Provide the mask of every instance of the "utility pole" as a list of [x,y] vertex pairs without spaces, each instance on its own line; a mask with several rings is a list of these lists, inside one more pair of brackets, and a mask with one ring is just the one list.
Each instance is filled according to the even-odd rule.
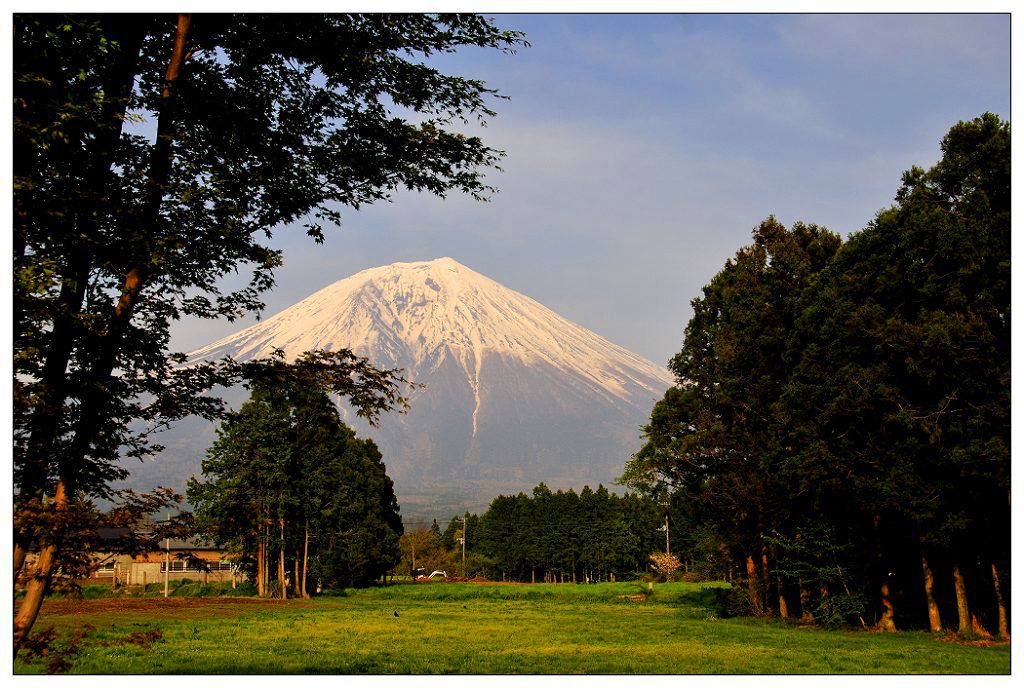
[[462,537],[462,558],[463,578],[467,578],[466,559],[466,550],[467,520],[465,516],[460,518],[463,524]]
[[[165,598],[169,597],[169,572],[170,556],[169,535],[165,540],[165,554],[164,577],[164,596]],[[168,524],[170,521],[170,514],[168,511],[167,518]]]
[[411,567],[410,571],[413,582],[416,582],[416,549],[417,535],[425,531],[425,522],[419,519],[409,521],[408,525],[405,530],[411,549]]
[[666,511],[664,530],[665,528],[666,547],[666,554],[670,554],[670,549],[669,526],[669,515]]

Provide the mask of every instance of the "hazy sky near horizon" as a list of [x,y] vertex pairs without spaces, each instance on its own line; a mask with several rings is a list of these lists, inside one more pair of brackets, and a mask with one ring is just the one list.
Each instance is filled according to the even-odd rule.
[[[507,151],[503,172],[490,171],[488,181],[500,190],[488,204],[457,195],[446,199],[401,192],[389,203],[344,213],[342,227],[330,231],[325,245],[315,246],[299,227],[278,229],[272,244],[285,253],[275,289],[265,296],[265,318],[333,282],[369,267],[448,256],[546,305],[558,313],[662,365],[679,350],[692,299],[735,251],[749,242],[751,229],[771,213],[788,225],[797,220],[825,225],[845,236],[865,226],[878,210],[891,204],[904,170],[915,164],[926,167],[938,160],[940,140],[953,123],[989,111],[1010,119],[1010,15],[545,15],[495,15],[499,27],[524,31],[532,45],[511,56],[475,48],[435,60],[446,71],[483,80],[511,99],[492,102],[499,115],[479,132],[490,145]],[[182,321],[172,328],[174,350],[189,351],[253,322]]]

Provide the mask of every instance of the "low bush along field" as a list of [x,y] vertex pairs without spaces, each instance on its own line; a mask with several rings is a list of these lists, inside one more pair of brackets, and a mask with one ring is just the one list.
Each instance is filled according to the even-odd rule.
[[[430,583],[351,591],[343,596],[284,601],[216,597],[122,598],[47,601],[35,629],[55,628],[59,640],[84,627],[88,631],[69,659],[72,673],[292,673],[1008,673],[1011,664],[1008,644],[971,645],[941,639],[923,631],[883,634],[863,631],[802,628],[777,620],[716,618],[714,584],[657,584],[648,596],[645,584],[545,585]],[[45,657],[16,662],[17,673],[44,672]]]

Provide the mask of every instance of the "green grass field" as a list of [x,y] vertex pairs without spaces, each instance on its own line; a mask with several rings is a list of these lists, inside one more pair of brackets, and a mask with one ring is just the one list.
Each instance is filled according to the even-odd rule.
[[[624,583],[575,586],[432,583],[353,591],[344,596],[282,602],[247,598],[123,598],[47,601],[36,630],[53,626],[61,637],[91,625],[69,670],[73,673],[483,673],[647,673],[1009,673],[1010,650],[1007,644],[969,645],[944,640],[923,632],[883,634],[862,631],[801,628],[777,620],[717,619],[712,611],[713,591],[703,584],[657,584],[646,602],[620,598],[643,593],[644,584]],[[16,662],[16,673],[42,673],[44,666],[38,658],[30,664]]]

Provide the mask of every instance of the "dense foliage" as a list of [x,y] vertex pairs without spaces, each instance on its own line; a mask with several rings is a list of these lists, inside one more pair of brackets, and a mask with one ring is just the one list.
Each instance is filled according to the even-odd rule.
[[[449,578],[483,578],[491,580],[569,582],[624,580],[652,574],[656,577],[700,581],[733,579],[733,564],[716,531],[708,523],[700,524],[692,512],[692,504],[678,495],[662,495],[657,499],[639,492],[618,495],[599,485],[597,491],[585,486],[580,492],[560,490],[553,492],[542,482],[530,494],[499,495],[482,515],[468,513],[452,517],[443,530],[436,520],[429,526],[418,520],[404,522],[405,532],[401,539],[401,562],[390,572],[396,576],[426,575],[436,570],[447,572]],[[657,565],[674,559],[680,565],[671,576]],[[465,573],[463,577],[462,538],[466,532]],[[679,556],[664,560],[666,547]]]
[[586,485],[578,494],[574,490],[552,492],[543,482],[529,494],[497,496],[477,521],[472,515],[467,518],[469,536],[466,547],[479,558],[469,560],[478,564],[480,572],[494,578],[519,581],[580,582],[630,576],[648,569],[650,553],[664,547],[664,535],[659,532],[665,512],[652,499],[631,494],[619,496],[600,486],[595,490]]
[[[159,448],[147,441],[151,433],[188,414],[216,416],[223,407],[207,390],[240,378],[230,364],[179,366],[183,358],[169,351],[169,323],[184,316],[233,319],[258,308],[282,257],[262,240],[283,225],[299,226],[317,242],[325,240],[324,226],[339,223],[342,210],[384,200],[400,187],[441,195],[457,190],[479,198],[490,191],[481,174],[503,154],[455,128],[470,119],[487,119],[494,91],[481,82],[443,73],[424,63],[427,56],[473,46],[509,51],[524,41],[475,15],[98,15],[22,14],[14,16],[13,121],[13,298],[15,507],[23,515],[15,532],[15,578],[25,579],[28,594],[15,619],[16,645],[30,629],[59,558],[69,550],[61,542],[76,500],[112,496],[110,482],[127,474],[122,458],[143,457]],[[223,278],[249,270],[249,284],[227,292]],[[373,418],[387,398],[364,384],[364,397],[385,400],[361,409]],[[348,368],[352,382],[336,391],[347,397],[360,382],[359,370]],[[39,553],[31,570],[23,570],[29,550]]]
[[296,596],[308,596],[307,581],[315,581],[320,588],[367,584],[392,567],[398,558],[398,541],[402,528],[392,482],[386,474],[379,451],[371,440],[359,439],[341,420],[336,406],[326,394],[314,388],[256,385],[250,400],[225,420],[202,465],[204,480],[191,479],[188,489],[188,500],[195,506],[197,527],[218,545],[228,547],[253,578],[260,594],[268,594],[272,586],[271,561],[276,561],[276,593],[285,597],[289,579]]
[[695,299],[682,350],[670,363],[679,383],[653,409],[645,445],[625,468],[624,482],[652,494],[668,493],[685,502],[690,524],[711,534],[746,573],[750,608],[756,613],[878,625],[889,631],[903,624],[940,630],[954,621],[961,634],[1008,633],[1010,366],[1010,125],[988,114],[953,127],[942,142],[943,159],[928,171],[915,167],[905,174],[894,204],[842,244],[832,232],[799,223],[788,229],[770,218],[754,231],[754,244],[739,251]]

